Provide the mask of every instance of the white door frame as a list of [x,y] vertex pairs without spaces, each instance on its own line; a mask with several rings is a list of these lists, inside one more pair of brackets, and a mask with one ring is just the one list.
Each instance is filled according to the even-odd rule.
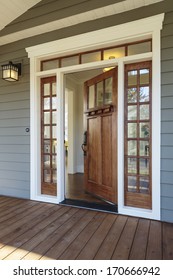
[[[148,218],[156,219],[160,220],[160,32],[164,18],[164,14],[156,16],[100,30],[79,35],[32,47],[26,49],[30,58],[30,94],[31,116],[31,125],[30,129],[31,133],[31,199],[55,203],[58,203],[64,199],[64,171],[65,167],[64,160],[64,79],[64,74],[72,73],[78,71],[84,71],[114,65],[118,65],[118,155],[118,212],[123,214]],[[153,98],[152,107],[153,114],[152,119],[152,136],[152,161],[153,165],[152,174],[152,210],[141,209],[132,207],[128,207],[124,205],[124,113],[124,65],[131,63],[143,61],[152,60],[152,70],[153,74],[152,87]],[[40,111],[39,94],[37,94],[40,90],[40,78],[45,77],[52,76],[56,74],[57,82],[57,154],[59,155],[57,158],[57,196],[55,197],[40,194],[40,188],[41,184],[40,171]],[[78,65],[45,71],[40,71],[40,61],[46,59],[71,54],[77,53],[82,50],[86,51],[100,47],[117,45],[131,41],[138,41],[147,38],[152,38],[152,53],[148,53],[124,57],[117,59],[108,60]]]

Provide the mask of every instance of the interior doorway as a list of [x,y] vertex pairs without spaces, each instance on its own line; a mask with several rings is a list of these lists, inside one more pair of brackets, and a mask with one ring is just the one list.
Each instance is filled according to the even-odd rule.
[[[116,155],[112,158],[112,152],[114,153],[117,151],[109,151],[110,158],[103,154],[107,153],[106,148],[111,149],[112,144],[116,147],[112,141],[116,141],[116,138],[112,132],[112,128],[110,122],[114,125],[116,131],[116,120],[112,121],[112,114],[116,119],[115,106],[112,104],[115,102],[113,95],[116,99],[117,92],[113,94],[112,90],[116,91],[117,75],[116,71],[104,73],[102,69],[98,69],[94,70],[84,71],[65,75],[65,124],[64,138],[65,170],[65,199],[63,203],[87,207],[113,211],[117,211],[117,201],[116,192],[113,192],[110,200],[110,188],[113,182],[114,191],[117,187],[116,178],[116,169],[111,175],[109,171],[116,168]],[[102,140],[102,159],[98,157],[98,161],[105,163],[99,167],[103,170],[97,170],[100,174],[103,172],[103,183],[97,181],[97,187],[94,181],[91,189],[88,183],[94,180],[88,177],[90,171],[98,168],[98,164],[96,165],[91,159],[92,148],[90,144],[88,147],[88,152],[85,150],[86,132],[88,128],[87,134],[90,135],[90,139],[95,136],[91,134],[91,126],[87,128],[87,119],[90,119],[90,125],[92,121],[90,117],[93,115],[92,110],[96,108],[100,110],[96,120],[101,120],[102,124],[101,125],[102,127],[99,133],[104,129],[104,135],[100,138],[104,138],[105,147]],[[93,108],[89,108],[91,105],[91,100],[86,95],[86,82],[93,80],[95,91],[94,96],[95,104]],[[112,160],[111,167],[107,166],[111,157]],[[108,132],[109,134],[108,141],[107,143],[105,137]],[[86,110],[90,110],[90,116],[87,116]],[[106,186],[105,180],[109,181],[109,186]],[[96,104],[99,98],[100,100],[101,104]],[[109,195],[105,195],[105,190]],[[99,80],[95,79],[99,76]],[[102,188],[101,192],[98,190]],[[98,144],[96,139],[96,145]],[[96,117],[95,113],[94,120]],[[105,98],[107,94],[107,99]]]

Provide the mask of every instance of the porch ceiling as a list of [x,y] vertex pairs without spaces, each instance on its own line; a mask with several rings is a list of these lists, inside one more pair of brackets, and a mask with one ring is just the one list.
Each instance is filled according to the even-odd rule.
[[[160,2],[165,0],[124,0],[111,5],[107,5],[101,8],[93,9],[93,10],[66,17],[66,18],[54,20],[54,21],[36,26],[28,28],[24,30],[17,31],[0,37],[0,45],[4,45],[13,42],[23,39],[42,34],[70,26],[89,21],[98,19],[128,11]],[[1,10],[0,26],[0,30],[6,25],[19,16],[31,7],[41,0],[30,0],[26,1],[20,0],[5,0],[7,1],[0,0]]]

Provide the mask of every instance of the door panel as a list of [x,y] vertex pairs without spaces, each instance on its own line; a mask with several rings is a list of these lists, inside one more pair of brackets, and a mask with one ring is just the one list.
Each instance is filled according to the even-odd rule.
[[116,138],[117,130],[117,69],[114,69],[85,82],[85,96],[84,100],[85,124],[85,129],[87,132],[87,141],[84,156],[84,165],[85,187],[86,191],[102,199],[115,203],[117,203],[117,136]]

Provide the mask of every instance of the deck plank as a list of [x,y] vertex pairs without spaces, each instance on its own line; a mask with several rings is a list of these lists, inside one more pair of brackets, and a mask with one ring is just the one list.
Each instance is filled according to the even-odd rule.
[[108,233],[114,222],[115,222],[116,216],[111,214],[107,214],[97,230],[95,232],[91,238],[80,253],[76,259],[81,260],[95,259],[94,258],[101,245]]
[[112,257],[113,260],[121,260],[128,259],[129,257],[130,252],[134,237],[138,223],[139,218],[135,218],[129,217],[123,231],[116,247],[114,253]]
[[107,260],[111,259],[112,255],[120,237],[124,227],[127,220],[127,217],[123,216],[118,216],[107,235],[105,239],[101,245],[94,258],[94,259],[99,260]]
[[134,260],[144,260],[146,256],[146,250],[148,239],[148,234],[150,223],[150,221],[145,219],[140,219],[138,225],[134,238],[133,244],[131,249],[131,253],[130,254],[129,259]]
[[163,259],[166,260],[173,260],[173,224],[169,223],[163,223]]
[[162,225],[160,222],[156,221],[151,221],[149,232],[149,236],[148,240],[147,249],[146,259],[151,260],[161,260],[162,258]]

